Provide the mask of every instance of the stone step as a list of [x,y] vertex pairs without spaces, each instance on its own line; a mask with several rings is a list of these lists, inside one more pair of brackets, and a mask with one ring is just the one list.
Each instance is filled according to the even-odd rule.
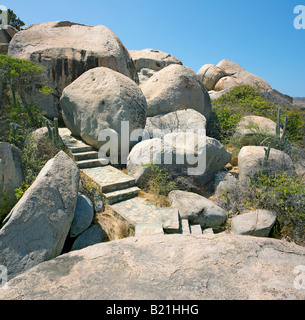
[[135,228],[135,236],[141,236],[158,235],[164,235],[164,231],[161,223],[155,223],[153,224],[137,224]]
[[191,234],[189,223],[188,219],[182,219],[181,222],[182,228],[181,233],[184,234]]
[[139,197],[134,198],[111,205],[112,209],[118,214],[135,226],[140,225],[161,225],[165,233],[168,234],[179,233],[180,221],[179,211],[174,208],[161,208],[154,205],[148,202],[145,198]]
[[68,147],[70,151],[74,154],[87,152],[94,151],[94,148],[91,146],[77,146],[79,147],[75,146],[77,147]]
[[197,235],[201,235],[203,234],[202,229],[200,225],[192,225],[190,226],[191,232],[191,234]]
[[89,152],[85,152],[73,153],[73,157],[75,161],[81,161],[94,159],[98,159],[99,153],[96,151],[87,151]]
[[98,184],[101,186],[103,193],[106,193],[122,189],[126,189],[136,186],[135,179],[123,173],[119,170],[109,165],[106,166],[102,166],[93,168],[89,168],[82,170],[82,171]]
[[123,189],[105,193],[104,194],[108,201],[111,205],[122,201],[136,197],[137,197],[140,191],[141,190],[137,187],[130,187],[132,188]]
[[107,165],[109,161],[106,159],[88,159],[90,160],[85,160],[79,161],[78,160],[77,165],[79,169],[84,169],[98,167]]

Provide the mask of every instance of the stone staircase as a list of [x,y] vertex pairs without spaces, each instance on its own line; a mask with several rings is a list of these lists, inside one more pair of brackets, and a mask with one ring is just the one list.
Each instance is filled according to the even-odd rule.
[[59,133],[63,141],[70,151],[79,169],[100,186],[108,202],[114,211],[135,226],[136,236],[142,235],[169,234],[175,233],[180,234],[203,234],[200,225],[190,227],[187,219],[181,219],[178,210],[174,208],[164,208],[158,207],[148,202],[143,198],[138,196],[140,189],[136,186],[135,179],[108,164],[108,160],[99,157],[98,151],[81,140],[72,136],[70,131],[66,128],[60,128]]

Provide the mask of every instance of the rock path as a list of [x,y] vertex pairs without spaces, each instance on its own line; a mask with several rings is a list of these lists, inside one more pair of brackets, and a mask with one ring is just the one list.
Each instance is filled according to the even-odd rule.
[[103,192],[109,203],[115,211],[125,219],[135,226],[136,236],[142,236],[160,234],[203,234],[200,225],[190,226],[187,219],[181,220],[178,210],[174,208],[164,208],[158,207],[150,203],[145,199],[139,196],[140,189],[136,186],[135,179],[110,165],[106,159],[100,159],[97,152],[93,147],[86,144],[79,138],[73,137],[67,128],[60,128],[59,133],[63,141],[71,152],[79,168],[83,172],[94,181],[101,186]]

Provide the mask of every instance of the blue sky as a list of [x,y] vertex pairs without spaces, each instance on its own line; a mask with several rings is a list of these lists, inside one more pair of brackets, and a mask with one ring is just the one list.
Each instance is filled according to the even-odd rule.
[[236,62],[249,71],[262,77],[275,89],[283,93],[293,96],[305,96],[305,29],[295,30],[293,23],[295,18],[294,9],[297,5],[305,5],[305,0],[182,0],[128,0],[89,0],[85,1],[55,0],[50,1],[34,0],[20,1],[0,0],[0,4],[12,9],[27,24],[31,24],[49,21],[67,20],[92,25],[104,25],[110,28],[121,40],[129,50],[138,50],[146,48],[158,49],[174,55],[182,61],[184,65],[190,67],[196,72],[206,63],[216,64],[223,59],[228,59]]

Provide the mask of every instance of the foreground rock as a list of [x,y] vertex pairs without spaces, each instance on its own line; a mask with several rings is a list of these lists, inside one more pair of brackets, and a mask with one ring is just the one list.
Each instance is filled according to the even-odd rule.
[[104,26],[88,26],[66,21],[50,22],[34,25],[16,34],[10,44],[9,51],[9,55],[15,58],[30,60],[36,62],[45,67],[46,71],[46,81],[49,87],[53,90],[53,94],[48,96],[41,95],[37,92],[32,92],[29,96],[34,102],[38,103],[47,114],[45,115],[52,119],[57,116],[60,110],[59,99],[64,88],[86,71],[93,68],[103,66],[119,72],[137,82],[138,78],[134,64],[127,50],[120,40],[111,30]]
[[66,125],[75,136],[79,136],[87,143],[99,149],[106,142],[98,138],[102,129],[109,129],[117,133],[120,141],[121,135],[121,128],[122,121],[128,121],[130,133],[136,129],[144,129],[146,121],[147,104],[145,98],[136,83],[127,77],[108,68],[101,67],[92,69],[86,72],[64,89],[63,94],[60,101],[63,109],[63,117]]
[[140,86],[147,101],[148,109],[147,115],[150,117],[160,114],[164,114],[175,111],[189,109],[194,109],[209,119],[211,111],[211,101],[208,93],[196,74],[189,68],[175,64],[167,67],[158,72]]
[[49,161],[44,167],[32,185],[25,193],[13,209],[11,213],[8,221],[0,231],[0,265],[5,265],[8,270],[8,277],[12,278],[30,268],[40,263],[54,258],[60,254],[69,231],[74,215],[77,198],[79,177],[79,171],[75,163],[62,151],[57,156]]
[[[255,146],[247,146],[242,148],[238,156],[239,174],[239,180],[241,184],[247,185],[249,182],[249,178],[254,176],[259,170],[263,169],[263,163],[265,156],[265,147]],[[282,170],[294,171],[294,167],[291,158],[287,154],[282,151],[274,149],[271,149],[268,164],[268,168],[275,171]]]
[[130,50],[129,52],[135,64],[136,70],[138,73],[140,83],[141,83],[147,80],[157,72],[168,66],[172,64],[177,64],[182,65],[181,61],[175,57],[167,53],[158,50],[150,49],[144,49],[142,50]]
[[199,132],[199,130],[206,130],[206,119],[203,115],[196,111],[192,109],[187,109],[185,110],[180,110],[163,115],[157,115],[153,117],[148,117],[146,121],[146,126],[145,128],[148,132],[151,138],[162,138],[165,134],[173,132],[186,132],[189,130],[196,132]]
[[273,90],[270,86],[266,81],[259,77],[247,71],[237,64],[237,63],[224,59],[215,66],[210,64],[204,66],[199,70],[198,75],[203,83],[206,87],[208,91],[212,90],[217,91],[232,89],[237,86],[249,85],[258,89],[267,90]]
[[24,177],[22,163],[22,156],[20,150],[16,147],[7,143],[0,142],[0,221],[6,216],[15,204],[17,200],[15,194],[15,189],[18,188],[23,181]]
[[173,208],[177,208],[182,219],[188,219],[190,224],[200,224],[203,229],[208,228],[217,227],[222,225],[226,222],[227,218],[226,212],[221,208],[216,205],[211,201],[204,197],[194,193],[177,190],[170,192],[168,196],[171,202]]
[[179,180],[191,186],[193,190],[203,188],[210,181],[211,181],[216,173],[225,167],[226,164],[230,162],[232,154],[226,150],[222,144],[215,139],[191,133],[171,133],[166,135],[162,139],[158,138],[143,141],[137,144],[131,151],[128,158],[127,165],[128,174],[135,178],[138,186],[145,187],[148,179],[154,174],[149,166],[144,166],[153,163],[159,167],[167,176],[171,180]]
[[272,239],[240,236],[224,234],[210,235],[193,236],[169,235],[165,236],[130,238],[97,245],[61,256],[51,261],[41,264],[10,281],[7,285],[7,289],[0,289],[0,299],[55,300],[55,299],[104,300],[167,300],[262,300],[271,299],[278,300],[305,300],[305,291],[296,289],[300,279],[294,271],[297,266],[304,265],[305,257],[305,248],[297,246],[293,244]]
[[266,210],[260,210],[260,209],[252,211],[233,217],[231,223],[232,230],[235,234],[242,235],[248,235],[260,237],[268,237],[271,230],[275,223],[277,218],[277,214],[273,212]]

